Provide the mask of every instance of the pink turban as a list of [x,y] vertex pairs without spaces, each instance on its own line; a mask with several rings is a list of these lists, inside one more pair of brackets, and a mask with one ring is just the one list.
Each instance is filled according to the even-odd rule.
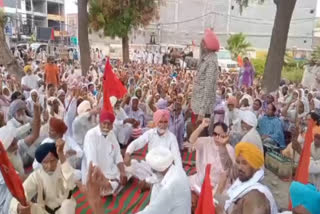
[[227,103],[228,105],[232,105],[236,106],[237,105],[237,101],[236,97],[230,96],[228,99]]
[[156,125],[158,125],[159,121],[164,118],[164,120],[165,118],[168,122],[170,118],[170,114],[168,110],[158,110],[154,113],[153,120]]
[[204,36],[204,41],[207,49],[214,51],[219,51],[220,47],[219,41],[217,37],[211,29],[206,29]]

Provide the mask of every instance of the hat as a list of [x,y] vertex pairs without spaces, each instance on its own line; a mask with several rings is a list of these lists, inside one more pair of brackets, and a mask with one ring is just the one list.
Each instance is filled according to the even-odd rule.
[[158,146],[147,153],[146,158],[146,162],[150,165],[153,170],[160,172],[162,172],[168,168],[173,162],[174,158],[170,150],[169,149],[162,146]]
[[17,133],[17,130],[15,128],[11,127],[10,128],[7,124],[7,126],[5,126],[1,128],[0,129],[0,140],[4,146],[5,149],[7,150],[9,148],[13,141],[16,137]]
[[91,103],[89,101],[85,100],[81,102],[77,109],[78,116],[79,115],[81,115],[89,111],[90,109],[91,111]]
[[63,120],[58,119],[54,117],[53,116],[50,120],[49,124],[52,129],[54,129],[55,132],[60,135],[64,135],[66,132],[68,128],[64,122]]
[[253,128],[257,127],[258,121],[256,115],[252,112],[248,110],[244,111],[242,111],[241,115],[240,113],[241,119],[241,120],[250,126],[255,127]]
[[52,153],[57,159],[58,157],[56,150],[56,146],[55,143],[45,143],[41,145],[37,148],[37,149],[35,153],[35,159],[36,159],[38,163],[42,163],[42,162],[49,153]]
[[26,73],[30,70],[32,70],[32,69],[31,65],[26,65],[24,68],[24,72]]
[[219,41],[217,37],[211,29],[207,29],[205,30],[204,39],[205,45],[207,49],[214,51],[219,51],[220,47]]
[[109,121],[112,123],[114,122],[115,118],[114,114],[110,112],[103,110],[102,110],[100,114],[100,123],[102,123],[108,120]]

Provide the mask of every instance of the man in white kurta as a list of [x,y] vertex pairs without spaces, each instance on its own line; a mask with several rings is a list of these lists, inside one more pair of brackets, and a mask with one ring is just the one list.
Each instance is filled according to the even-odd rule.
[[100,168],[103,173],[105,177],[105,181],[101,187],[101,195],[104,196],[109,195],[115,193],[118,189],[119,185],[125,183],[126,177],[123,163],[123,159],[121,155],[120,147],[115,135],[112,130],[113,123],[116,117],[111,113],[107,112],[102,112],[100,115],[100,124],[94,128],[88,131],[85,137],[83,150],[84,152],[84,157],[82,161],[82,181],[84,185],[87,180],[87,176],[90,163]]
[[171,214],[191,214],[191,192],[189,188],[189,183],[188,178],[186,174],[182,168],[174,165],[173,162],[174,158],[171,152],[167,148],[163,147],[157,147],[149,152],[146,157],[146,161],[152,169],[156,174],[158,178],[158,182],[153,185],[151,195],[150,202],[148,206],[142,211],[137,214],[164,214],[162,213]]
[[[31,212],[33,214],[44,214],[51,213],[48,211],[56,210],[55,214],[71,214],[75,213],[76,203],[75,199],[72,196],[72,191],[75,187],[75,183],[73,179],[74,174],[74,170],[67,161],[63,153],[64,141],[62,140],[57,140],[57,148],[55,144],[44,144],[39,147],[36,152],[36,158],[38,162],[41,162],[43,167],[30,174],[23,184],[26,198],[30,206]],[[18,213],[21,206],[17,200],[13,198],[10,205],[10,214]],[[36,198],[36,203],[30,203],[33,198]]]
[[309,182],[315,185],[319,192],[320,190],[320,127],[318,126],[313,129],[314,139],[314,141],[311,146],[311,158],[309,168]]
[[154,121],[158,128],[151,129],[134,141],[128,146],[126,151],[125,162],[127,166],[130,165],[130,155],[136,151],[143,148],[144,146],[148,144],[148,152],[155,148],[160,146],[169,149],[172,153],[174,157],[174,162],[177,167],[182,167],[181,155],[176,137],[173,133],[171,133],[168,129],[170,114],[167,110],[158,110],[154,115]]

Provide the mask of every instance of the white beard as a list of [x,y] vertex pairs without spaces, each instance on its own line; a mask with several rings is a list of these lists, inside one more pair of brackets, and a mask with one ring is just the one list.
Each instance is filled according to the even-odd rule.
[[16,153],[8,153],[9,160],[10,160],[14,167],[16,171],[18,171],[19,174],[23,175],[24,173],[24,169],[22,160],[19,153],[15,154]]

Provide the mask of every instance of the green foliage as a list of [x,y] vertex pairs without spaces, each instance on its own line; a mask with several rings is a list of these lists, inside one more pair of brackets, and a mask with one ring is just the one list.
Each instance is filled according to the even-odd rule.
[[320,46],[319,46],[312,52],[311,57],[311,58],[308,62],[308,64],[313,65],[311,66],[316,65],[320,65]]
[[[296,83],[300,83],[303,77],[303,73],[304,71],[303,67],[305,63],[302,61],[297,61],[287,54],[286,53],[285,64],[283,67],[282,74],[282,78],[283,78],[292,82]],[[264,55],[263,57],[259,57],[255,59],[252,59],[251,61],[255,68],[257,77],[262,77],[264,72],[266,62],[266,58]]]
[[227,48],[232,54],[233,59],[238,59],[236,58],[240,55],[242,55],[242,56],[246,54],[247,50],[251,45],[247,40],[246,42],[246,37],[244,34],[241,33],[237,34],[231,35],[227,41]]
[[142,26],[148,25],[152,20],[158,17],[158,1],[154,0],[129,0],[131,1],[123,0],[89,0],[89,17],[90,27],[95,31],[103,30],[103,31],[106,36],[115,37],[117,36],[122,38],[128,35],[132,29]]

